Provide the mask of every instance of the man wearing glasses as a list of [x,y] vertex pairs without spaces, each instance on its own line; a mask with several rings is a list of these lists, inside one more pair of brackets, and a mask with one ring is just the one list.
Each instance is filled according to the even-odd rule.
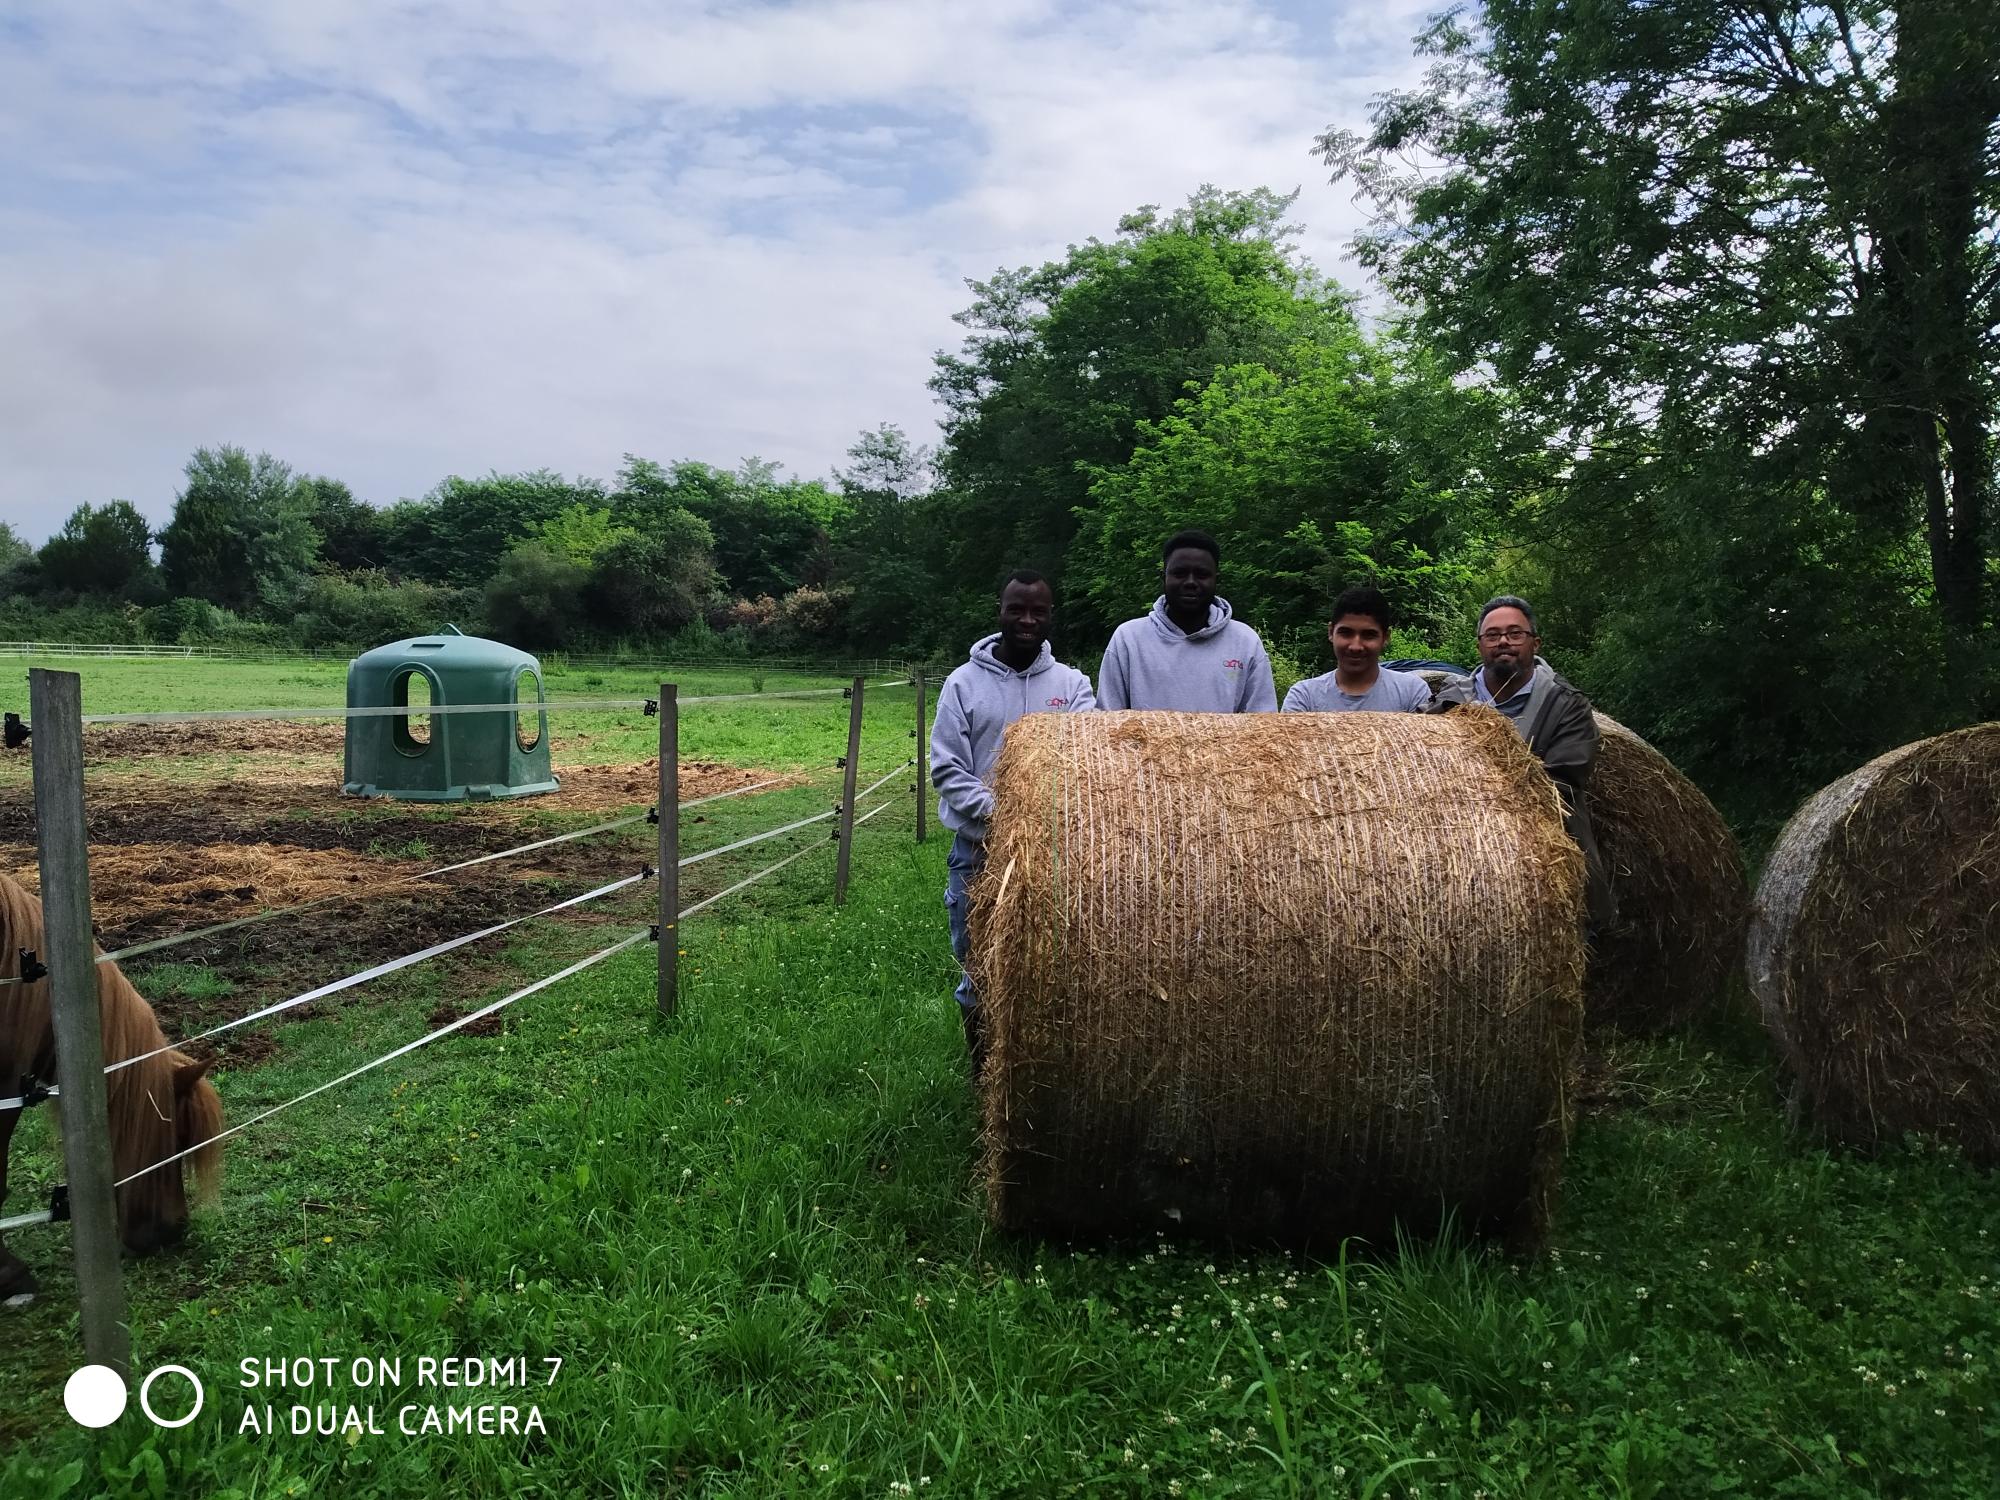
[[1489,705],[1510,719],[1556,784],[1564,805],[1566,829],[1586,858],[1589,927],[1596,932],[1616,921],[1616,903],[1591,826],[1587,787],[1598,752],[1599,736],[1590,702],[1538,655],[1539,637],[1532,607],[1518,596],[1502,595],[1487,602],[1480,612],[1477,640],[1482,665],[1468,677],[1449,679],[1436,692],[1430,711],[1448,711],[1468,702]]

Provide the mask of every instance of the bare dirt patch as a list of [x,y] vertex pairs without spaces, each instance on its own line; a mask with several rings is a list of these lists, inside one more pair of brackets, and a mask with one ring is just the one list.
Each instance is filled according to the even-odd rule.
[[[96,770],[86,785],[95,926],[103,947],[116,949],[269,913],[268,918],[141,956],[131,961],[169,1036],[188,1036],[262,1005],[575,895],[653,862],[655,830],[643,824],[430,878],[424,872],[652,805],[657,791],[657,760],[569,768],[559,793],[487,803],[429,804],[343,797],[333,776],[261,763],[202,781],[141,766]],[[201,732],[201,753],[247,751],[274,758],[314,749],[338,756],[338,726],[256,723],[213,726],[108,726],[98,760],[192,753],[186,729]],[[38,885],[32,793],[26,785],[0,786],[0,867],[33,890]],[[456,1019],[490,988],[514,978],[499,958],[508,934],[452,953],[449,993],[467,998],[464,1011],[438,1000],[434,1026]],[[560,915],[565,927],[628,929],[656,918],[657,887],[647,882]],[[682,762],[679,785],[684,803],[773,780],[777,787],[800,784],[804,777],[704,762]],[[232,1068],[256,1066],[283,1044],[283,1029],[259,1026],[215,1039],[215,1056]],[[230,981],[225,992],[184,993],[173,978],[147,985],[148,972],[169,965],[201,966]],[[366,986],[302,1007],[297,1014],[369,1000]]]
[[[92,844],[188,843],[274,844],[446,861],[491,851],[517,841],[522,823],[549,823],[549,815],[584,814],[650,807],[658,789],[656,759],[615,766],[586,766],[561,772],[565,784],[555,793],[493,802],[436,804],[341,796],[337,784],[268,769],[211,783],[196,783],[139,770],[90,776],[86,786],[86,815]],[[773,791],[805,781],[803,776],[706,762],[682,762],[679,790],[683,804],[771,780]],[[25,785],[0,789],[0,843],[34,844],[33,794]]]
[[[224,920],[264,907],[296,905],[332,896],[353,895],[404,881],[417,871],[404,862],[360,856],[348,851],[317,850],[267,844],[190,846],[178,843],[135,843],[98,846],[91,854],[92,909],[100,928],[107,931],[177,910],[200,922]],[[0,845],[0,867],[31,891],[39,891],[35,849],[24,845]]]
[[249,753],[274,753],[303,756],[325,756],[338,765],[344,752],[344,724],[341,720],[321,721],[254,720],[168,724],[105,724],[85,726],[85,761],[87,765],[162,756],[195,757]]

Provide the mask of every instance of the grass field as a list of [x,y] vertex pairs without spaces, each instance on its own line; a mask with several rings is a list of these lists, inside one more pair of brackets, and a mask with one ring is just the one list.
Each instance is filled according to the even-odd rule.
[[[260,1125],[233,1141],[224,1196],[178,1252],[127,1265],[138,1369],[180,1362],[205,1381],[207,1406],[185,1429],[159,1430],[134,1411],[98,1434],[63,1415],[61,1383],[81,1360],[62,1229],[27,1229],[10,1241],[44,1276],[42,1298],[0,1318],[0,1495],[585,1495],[1990,1496],[2000,1492],[2000,1183],[1920,1143],[1872,1160],[1827,1151],[1788,1131],[1763,1037],[1745,1018],[1719,1017],[1695,1035],[1601,1051],[1548,1256],[1532,1263],[1461,1245],[1350,1248],[1322,1260],[1172,1241],[1077,1245],[997,1239],[985,1229],[942,903],[944,842],[914,845],[906,805],[860,830],[850,905],[830,906],[831,846],[689,924],[682,1015],[657,1023],[648,947],[522,1001],[498,1036],[455,1036]],[[424,965],[273,1028],[273,1049],[224,1054],[218,1085],[237,1119],[419,1034],[440,1005],[469,1009],[627,930],[612,920],[519,928],[476,962]],[[683,756],[801,777],[799,785],[710,805],[685,837],[689,852],[826,806],[845,722],[838,697],[691,707],[683,723]],[[86,664],[89,711],[337,701],[338,669]],[[154,968],[148,993],[188,1020],[232,1014],[244,997],[321,978],[263,947]],[[494,1402],[536,1408],[542,1432],[403,1435],[398,1412]],[[420,1356],[520,1357],[532,1384],[495,1391],[418,1385]],[[653,721],[608,716],[558,729],[577,765],[643,757]],[[225,754],[104,760],[93,777],[170,781],[220,799]],[[864,780],[909,754],[908,690],[871,694]],[[333,1385],[242,1389],[240,1360],[337,1358]],[[371,1408],[385,1433],[285,1431],[292,1405]],[[57,1174],[39,1115],[16,1150],[21,1209]],[[714,890],[794,846],[781,841],[692,869]],[[557,695],[639,694],[643,681],[602,675],[549,684]],[[593,880],[580,864],[523,883],[524,906]],[[403,815],[320,801],[300,821],[334,823]],[[401,1359],[401,1382],[357,1386],[352,1360]],[[645,843],[591,842],[617,874]],[[23,768],[0,760],[0,801],[24,795]],[[522,826],[556,827],[586,814],[521,811]],[[278,1434],[242,1430],[270,1405]],[[357,945],[349,966],[392,955]]]

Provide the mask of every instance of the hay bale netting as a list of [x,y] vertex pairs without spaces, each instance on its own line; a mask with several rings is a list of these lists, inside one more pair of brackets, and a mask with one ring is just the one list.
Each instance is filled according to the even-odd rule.
[[1975,1161],[2000,1164],[2000,724],[1986,724],[1918,742],[1882,756],[1815,795],[1788,822],[1769,856],[1757,893],[1748,942],[1748,976],[1766,1022],[1794,1078],[1794,1102],[1807,1119],[1836,1139],[1867,1148],[1914,1130],[1958,1143]]
[[1737,841],[1718,812],[1698,788],[1643,739],[1601,713],[1595,716],[1602,738],[1590,786],[1591,823],[1618,903],[1618,922],[1597,935],[1585,977],[1586,1020],[1636,1034],[1654,1034],[1690,1021],[1717,1001],[1739,971],[1750,897]]
[[1541,1237],[1566,1141],[1581,1014],[1582,858],[1564,833],[1555,788],[1500,715],[1475,708],[1450,715],[1101,713],[1032,715],[1011,726],[997,766],[987,865],[972,894],[972,954],[991,1044],[981,1085],[990,1216],[1003,1228],[1093,1233],[1160,1228],[1303,1240],[1434,1226],[1442,1213],[1530,1244]]

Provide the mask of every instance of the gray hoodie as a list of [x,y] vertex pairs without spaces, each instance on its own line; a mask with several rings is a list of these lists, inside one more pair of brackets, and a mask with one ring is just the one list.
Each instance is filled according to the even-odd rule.
[[1278,708],[1271,665],[1256,631],[1235,620],[1227,599],[1212,600],[1207,626],[1187,635],[1168,618],[1164,595],[1157,599],[1148,615],[1119,625],[1106,651],[1099,673],[1100,707],[1107,709],[1161,709],[1206,712],[1272,712]]
[[930,742],[931,778],[939,793],[938,814],[941,824],[970,839],[982,842],[995,797],[984,780],[998,756],[1005,727],[1029,712],[1089,711],[1098,707],[1087,675],[1054,660],[1048,643],[1024,672],[1015,672],[993,653],[1001,638],[997,632],[976,642],[967,662],[950,673],[938,697]]

